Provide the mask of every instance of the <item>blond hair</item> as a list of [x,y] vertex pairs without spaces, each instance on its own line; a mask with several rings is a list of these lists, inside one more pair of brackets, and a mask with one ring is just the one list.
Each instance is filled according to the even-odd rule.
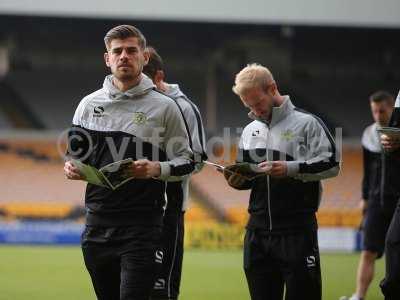
[[249,64],[238,73],[235,78],[235,84],[232,88],[233,92],[239,96],[252,88],[259,87],[265,90],[271,83],[275,82],[273,76],[269,69],[257,63],[252,63],[254,64]]

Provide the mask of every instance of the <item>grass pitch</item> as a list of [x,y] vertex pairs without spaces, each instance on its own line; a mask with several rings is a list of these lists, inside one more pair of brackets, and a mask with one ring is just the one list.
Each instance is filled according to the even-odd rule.
[[[93,292],[89,276],[85,270],[80,249],[76,247],[50,247],[0,246],[0,300],[20,300],[24,299],[37,300],[85,300],[96,299]],[[242,255],[240,251],[203,251],[187,250],[185,254],[181,295],[180,300],[239,300],[250,299],[242,267]],[[336,300],[343,295],[350,295],[354,289],[356,268],[359,256],[355,254],[324,254],[321,259],[322,263],[324,300]],[[368,300],[374,300],[383,299],[378,286],[379,280],[383,278],[384,270],[384,263],[381,259],[377,265],[375,278],[368,295]]]

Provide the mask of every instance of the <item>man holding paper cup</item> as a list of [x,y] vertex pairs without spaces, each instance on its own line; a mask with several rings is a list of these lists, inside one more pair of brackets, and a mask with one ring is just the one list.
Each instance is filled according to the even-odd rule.
[[[362,250],[357,270],[356,287],[355,293],[349,297],[341,297],[340,300],[362,300],[366,298],[367,292],[374,276],[375,263],[377,259],[381,258],[384,252],[386,234],[393,215],[396,204],[398,198],[392,189],[383,189],[382,180],[382,173],[384,160],[382,154],[382,149],[379,138],[381,130],[385,130],[389,124],[390,118],[393,111],[394,97],[389,93],[385,91],[377,91],[369,97],[371,112],[374,123],[365,128],[361,140],[363,152],[363,167],[364,171],[362,183],[362,198],[360,203],[360,207],[363,212],[362,231],[363,235],[362,244]],[[386,169],[392,167],[389,164]]]
[[[385,247],[386,257],[385,255],[386,270],[384,279],[380,284],[382,292],[385,296],[385,300],[394,300],[400,299],[400,206],[398,202],[386,236]],[[381,143],[385,151],[385,163],[390,162],[390,168],[387,168],[392,172],[384,172],[383,185],[387,188],[393,188],[400,194],[400,134],[395,134],[381,133]],[[400,91],[395,102],[395,106],[389,125],[394,133],[400,126]]]

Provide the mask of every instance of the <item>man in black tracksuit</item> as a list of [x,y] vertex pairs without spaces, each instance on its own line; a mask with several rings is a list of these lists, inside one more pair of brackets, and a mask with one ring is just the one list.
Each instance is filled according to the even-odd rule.
[[[148,55],[145,51],[146,41],[141,32],[133,26],[121,25],[110,30],[105,37],[106,48],[105,61],[113,74],[105,78],[103,88],[85,97],[80,103],[75,113],[70,133],[68,155],[97,168],[130,157],[135,161],[128,172],[135,177],[117,189],[113,190],[92,184],[87,185],[85,197],[86,215],[86,226],[82,236],[82,247],[85,264],[91,278],[98,300],[147,300],[150,296],[158,266],[162,265],[163,253],[160,249],[160,241],[165,202],[166,180],[173,178],[178,179],[192,172],[194,168],[189,141],[183,118],[178,106],[173,100],[158,92],[150,79],[141,72],[148,59]],[[64,168],[67,179],[78,180],[84,179],[72,162],[66,161]]]
[[[396,300],[400,299],[400,203],[398,200],[397,205],[386,236],[385,247],[385,266],[386,270],[384,279],[380,284],[382,292],[385,296],[385,300]],[[382,190],[397,195],[398,199],[400,195],[400,140],[386,136],[381,137],[382,146],[385,148],[385,153],[383,165],[383,186]],[[400,128],[400,91],[396,100],[395,106],[389,125],[391,126]],[[382,195],[383,204],[385,204],[386,196]]]
[[317,236],[317,222],[315,214],[319,206],[321,195],[321,179],[337,176],[339,169],[335,145],[331,135],[319,118],[295,107],[288,96],[281,96],[272,75],[268,69],[258,64],[253,64],[246,67],[236,75],[234,91],[241,99],[244,105],[250,109],[249,117],[255,120],[244,128],[239,146],[238,161],[258,164],[258,170],[266,174],[251,181],[236,173],[226,176],[229,184],[236,189],[251,189],[250,201],[248,210],[250,214],[244,244],[244,268],[252,300],[281,300],[286,289],[286,300],[302,299],[313,300],[321,300],[321,284],[320,263]]
[[[382,167],[383,157],[382,150],[377,129],[384,126],[388,126],[390,117],[393,110],[394,99],[392,95],[384,91],[379,91],[372,94],[369,98],[372,116],[375,122],[369,126],[364,130],[362,138],[363,160],[364,174],[362,182],[362,199],[361,206],[364,214],[362,230],[363,236],[362,250],[358,267],[356,291],[348,300],[361,300],[365,299],[369,286],[372,281],[374,274],[375,260],[381,258],[384,252],[385,239],[388,228],[391,221],[398,196],[390,190],[382,190]],[[380,200],[384,198],[384,202]],[[383,192],[383,197],[380,196]]]
[[[167,206],[165,214],[162,235],[162,242],[164,258],[162,265],[156,279],[151,298],[154,300],[173,300],[178,299],[180,288],[184,247],[184,214],[188,207],[189,195],[189,176],[182,180],[174,182],[169,181],[167,184]],[[164,81],[165,77],[163,62],[161,58],[154,48],[148,46],[149,60],[148,64],[144,67],[143,72],[151,78],[159,91],[176,101],[182,112],[190,138],[191,148],[193,150],[196,163],[196,167],[195,172],[200,171],[203,165],[201,160],[206,159],[205,136],[201,115],[198,108],[179,88],[178,84],[169,84]]]

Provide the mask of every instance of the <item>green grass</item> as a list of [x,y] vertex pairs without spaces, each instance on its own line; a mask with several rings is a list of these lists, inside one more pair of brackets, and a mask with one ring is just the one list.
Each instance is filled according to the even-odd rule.
[[[95,299],[92,289],[90,280],[83,263],[80,249],[76,247],[65,248],[51,247],[24,247],[0,246],[0,300],[48,300],[52,299],[63,300]],[[242,269],[242,255],[240,251],[186,251],[184,264],[181,300],[234,300],[249,299],[246,283]],[[356,267],[358,262],[358,255],[332,254],[324,254],[322,258],[324,300],[336,300],[343,295],[350,295],[354,289]],[[370,289],[368,300],[375,300],[382,299],[378,286],[378,282],[383,276],[384,268],[383,261],[379,260],[375,279]]]

